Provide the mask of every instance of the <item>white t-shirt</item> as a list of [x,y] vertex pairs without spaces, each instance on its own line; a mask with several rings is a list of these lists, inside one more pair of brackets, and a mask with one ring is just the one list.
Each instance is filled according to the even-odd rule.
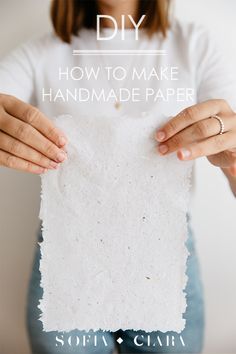
[[[144,115],[151,110],[169,119],[185,107],[208,99],[225,98],[233,108],[236,108],[236,71],[229,67],[228,58],[218,50],[216,45],[204,28],[191,24],[184,24],[174,21],[165,40],[158,32],[149,39],[143,30],[136,42],[134,30],[125,29],[125,40],[122,40],[120,30],[115,38],[109,41],[97,41],[95,30],[82,29],[78,36],[73,36],[71,44],[64,43],[53,34],[46,35],[39,39],[28,42],[16,49],[0,62],[0,92],[10,94],[35,105],[45,114],[49,117],[65,114],[69,114],[75,117],[80,114],[89,114],[105,113],[109,115]],[[73,55],[74,50],[141,50],[145,51],[156,50],[163,51],[165,55],[105,55],[101,56],[91,55]],[[130,99],[126,102],[122,102],[121,109],[117,110],[114,105],[115,100],[108,94],[113,90],[117,92],[122,88],[127,88],[130,93],[134,87],[139,90],[135,102]],[[106,68],[121,66],[127,70],[127,77],[122,80],[108,80]],[[91,74],[91,69],[100,70],[97,79],[92,75],[88,78],[86,72]],[[186,100],[186,92],[192,89],[191,100]],[[111,35],[111,28],[103,30],[106,36]],[[161,79],[161,68],[168,68],[164,72],[164,80]],[[116,78],[120,78],[122,74],[122,69],[118,69]],[[153,95],[146,96],[149,89],[153,90]],[[172,67],[174,71],[174,78],[169,76]],[[172,90],[173,95],[167,96],[168,88]],[[136,77],[132,76],[134,67],[136,71]],[[177,97],[178,89],[182,93]],[[71,71],[73,71],[73,80],[70,75]],[[82,79],[78,76],[83,74]],[[82,88],[83,92],[78,92]]]
[[[73,36],[71,45],[64,43],[53,34],[46,35],[39,39],[27,42],[16,49],[0,62],[0,92],[13,95],[27,102],[35,103],[48,117],[66,113],[75,115],[85,110],[88,114],[105,108],[106,112],[116,112],[113,101],[103,102],[94,100],[91,105],[91,96],[87,102],[74,101],[71,97],[66,102],[66,90],[73,92],[77,88],[97,89],[98,92],[102,87],[106,92],[112,89],[118,90],[121,86],[128,88],[135,87],[152,87],[156,89],[161,88],[165,92],[165,88],[195,88],[194,103],[214,98],[225,98],[231,105],[236,106],[236,86],[235,73],[230,69],[225,55],[219,52],[206,30],[199,26],[191,24],[181,24],[175,20],[164,41],[160,34],[156,34],[150,40],[143,32],[136,42],[134,30],[126,29],[125,34],[125,40],[121,40],[121,31],[118,31],[118,35],[110,41],[99,41],[99,48],[97,43],[95,30],[81,30],[78,37]],[[152,68],[157,68],[157,73],[160,67],[177,67],[177,80],[172,81],[156,79],[144,80],[144,75],[137,81],[132,81],[129,76],[122,81],[108,82],[104,66],[126,66],[131,73],[130,67],[138,68],[136,73],[140,74],[140,68],[145,68],[147,78]],[[179,110],[192,103],[185,101],[176,102],[176,97],[167,101],[160,100],[154,104],[152,99],[147,102],[141,97],[139,102],[133,102],[129,101],[123,104],[123,113],[132,113],[149,110],[153,104],[167,116],[172,116],[178,114]],[[167,55],[123,56],[76,56],[72,54],[74,50],[108,49],[161,50],[165,51]],[[97,80],[85,76],[80,80],[66,79],[66,75],[62,75],[59,81],[59,67],[63,73],[75,67],[101,69]],[[48,95],[43,102],[42,89],[46,93],[52,92],[51,101]],[[60,88],[64,97],[54,99]],[[110,34],[111,29],[104,29],[105,35]],[[74,69],[74,75],[78,77],[80,72]],[[122,73],[117,70],[117,74],[120,78]]]

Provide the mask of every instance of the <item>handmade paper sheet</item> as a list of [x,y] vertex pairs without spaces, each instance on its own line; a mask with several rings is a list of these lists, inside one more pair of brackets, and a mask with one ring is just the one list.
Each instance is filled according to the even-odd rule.
[[151,112],[147,116],[133,117],[125,116],[115,117],[103,115],[91,116],[61,116],[55,119],[55,123],[64,131],[68,138],[68,158],[57,171],[48,171],[42,178],[41,208],[40,214],[43,224],[43,240],[41,247],[40,269],[42,277],[43,296],[38,305],[42,312],[41,319],[44,331],[62,331],[99,329],[112,331],[129,329],[151,331],[156,330],[181,332],[186,325],[183,317],[186,307],[185,289],[187,278],[185,272],[188,253],[185,244],[187,237],[187,225],[186,214],[188,207],[192,162],[179,161],[174,153],[165,157],[158,154],[154,134],[159,125],[168,118]]

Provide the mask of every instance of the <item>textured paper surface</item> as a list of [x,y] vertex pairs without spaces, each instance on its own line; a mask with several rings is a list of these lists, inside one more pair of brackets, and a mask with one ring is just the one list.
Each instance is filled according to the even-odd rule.
[[62,116],[55,119],[55,123],[64,131],[69,139],[68,149],[68,158],[57,171],[50,171],[42,176],[42,187],[40,216],[43,222],[43,236],[44,240],[41,244],[41,254],[40,269],[42,277],[43,297],[40,301],[39,307],[42,312],[41,319],[44,331],[56,330],[60,331],[100,329],[114,331],[121,329],[173,331],[180,332],[185,328],[185,321],[182,316],[186,308],[185,288],[187,279],[185,274],[188,252],[185,245],[187,234],[186,214],[188,207],[192,162],[179,161],[175,154],[163,157],[158,154],[156,149],[157,143],[154,138],[155,129],[168,118],[149,113],[146,117],[115,117],[102,115],[96,116]]

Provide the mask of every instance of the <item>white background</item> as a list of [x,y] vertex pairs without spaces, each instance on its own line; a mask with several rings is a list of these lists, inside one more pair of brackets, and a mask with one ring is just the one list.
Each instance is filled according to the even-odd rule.
[[[236,245],[236,201],[231,194],[227,185],[227,181],[219,170],[211,165],[204,158],[197,161],[197,183],[196,194],[193,205],[193,221],[202,268],[205,290],[207,323],[205,353],[223,354],[236,353],[236,285],[235,281],[236,269],[236,259],[235,255]],[[36,231],[38,223],[39,197],[39,177],[27,175],[23,173],[0,169],[0,339],[0,354],[30,354],[24,322],[24,311],[26,300],[26,293],[33,255],[33,249],[36,239]],[[50,29],[50,24],[48,16],[48,0],[0,0],[0,57],[6,53],[24,40],[41,34]],[[220,45],[230,46],[232,55],[236,56],[236,23],[235,19],[236,9],[236,2],[232,0],[175,0],[175,9],[178,16],[183,19],[203,23],[218,35]]]

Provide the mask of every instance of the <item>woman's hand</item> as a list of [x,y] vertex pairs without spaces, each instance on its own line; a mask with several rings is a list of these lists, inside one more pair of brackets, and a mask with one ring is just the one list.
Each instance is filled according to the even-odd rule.
[[[157,130],[156,134],[156,138],[159,143],[158,148],[159,152],[163,155],[173,152],[177,152],[177,155],[180,160],[191,160],[205,155],[213,165],[221,167],[224,172],[228,175],[236,176],[236,115],[225,100],[217,99],[215,100],[209,100],[189,107],[185,109],[176,116],[169,120],[162,128]],[[224,125],[224,130],[223,134],[219,134],[221,127],[221,123],[215,118],[211,117],[215,115],[219,116],[222,120]]]
[[37,174],[43,173],[49,169],[56,169],[60,163],[66,159],[66,154],[63,149],[67,141],[65,135],[45,116],[36,108],[19,100],[12,96],[0,94],[0,165]]

